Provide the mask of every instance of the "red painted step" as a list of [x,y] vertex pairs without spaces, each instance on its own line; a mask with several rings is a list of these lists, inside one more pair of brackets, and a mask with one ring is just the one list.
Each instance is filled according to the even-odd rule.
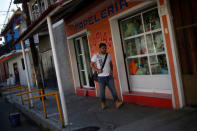
[[76,89],[76,94],[85,96],[89,96],[96,97],[96,90],[94,89],[80,88],[82,89]]
[[123,101],[126,102],[132,103],[154,107],[166,108],[173,109],[172,100],[172,96],[171,94],[157,93],[141,92],[129,92],[131,93],[127,93],[123,94]]

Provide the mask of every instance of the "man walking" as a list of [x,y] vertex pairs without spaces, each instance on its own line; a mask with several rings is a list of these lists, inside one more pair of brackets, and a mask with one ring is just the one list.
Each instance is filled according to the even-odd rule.
[[[102,109],[104,109],[106,108],[105,93],[105,87],[108,86],[108,87],[111,92],[116,105],[116,108],[120,108],[122,104],[122,102],[118,100],[117,94],[114,85],[114,79],[112,75],[113,75],[113,67],[111,58],[110,54],[106,53],[107,47],[105,43],[100,43],[99,48],[99,52],[94,55],[91,59],[91,67],[92,67],[94,71],[98,72],[98,81],[100,88],[101,105]],[[101,69],[103,65],[104,63],[104,65],[103,69]],[[105,62],[105,58],[106,56],[106,60]]]

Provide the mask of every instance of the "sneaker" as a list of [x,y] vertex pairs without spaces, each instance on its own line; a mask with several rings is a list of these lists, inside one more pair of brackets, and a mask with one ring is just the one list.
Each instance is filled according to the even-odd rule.
[[106,103],[105,102],[101,102],[101,107],[103,110],[106,109]]
[[121,101],[116,101],[115,105],[116,103],[116,108],[119,109],[123,104],[123,102]]

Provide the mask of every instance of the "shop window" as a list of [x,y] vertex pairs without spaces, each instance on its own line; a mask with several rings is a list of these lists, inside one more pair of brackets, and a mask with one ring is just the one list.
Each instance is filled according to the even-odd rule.
[[144,54],[146,54],[147,51],[146,48],[144,36],[140,36],[140,37],[133,38],[125,41],[124,45],[125,45],[126,52],[127,56],[134,56]]
[[161,28],[160,19],[159,17],[157,8],[155,9],[154,9],[145,13],[143,13],[143,18],[145,30],[146,32],[152,30],[153,30]]
[[168,70],[167,66],[166,57],[163,53],[162,55],[158,55],[150,56],[150,63],[152,74],[168,74]]
[[155,49],[156,52],[163,52],[164,50],[164,46],[163,41],[162,32],[155,32],[157,33],[153,33],[153,37]]
[[155,51],[155,47],[153,41],[153,36],[151,34],[147,34],[149,35],[146,35],[147,45],[149,54],[150,53],[154,53]]
[[162,32],[160,32],[162,31],[158,32],[146,35],[147,44],[148,50],[149,53],[164,52],[165,51],[164,46],[163,37],[162,36]]
[[147,57],[143,57],[139,58],[135,58],[129,59],[128,60],[129,74],[132,75],[148,75],[150,74],[149,70],[148,61]]
[[133,17],[122,22],[122,26],[123,34],[124,37],[127,37],[139,34],[143,32],[141,16],[139,15],[134,17]]
[[134,16],[124,19],[120,21],[120,25],[123,43],[123,47],[126,59],[127,67],[130,75],[145,75],[164,74],[168,74],[168,70],[166,56],[165,47],[163,39],[161,26],[160,19],[159,17],[157,8],[154,8],[147,11],[141,12]]

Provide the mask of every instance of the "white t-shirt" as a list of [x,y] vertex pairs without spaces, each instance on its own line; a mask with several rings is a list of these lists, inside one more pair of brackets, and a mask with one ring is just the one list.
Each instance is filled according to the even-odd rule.
[[[108,54],[105,64],[103,68],[103,72],[98,74],[98,76],[109,76],[110,75],[111,67],[110,66],[111,58],[110,54]],[[101,69],[102,66],[105,58],[105,55],[102,55],[98,53],[96,54],[91,58],[91,62],[96,62],[96,65],[98,69]]]

